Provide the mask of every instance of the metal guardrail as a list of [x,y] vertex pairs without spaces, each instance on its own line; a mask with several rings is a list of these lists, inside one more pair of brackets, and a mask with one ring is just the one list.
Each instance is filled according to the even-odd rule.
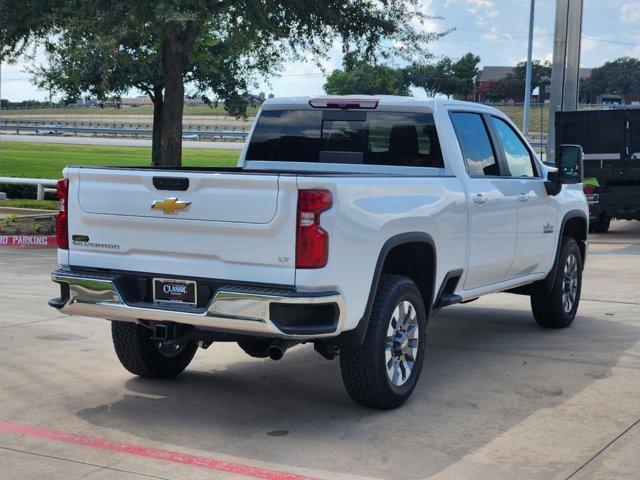
[[44,200],[45,194],[46,192],[53,193],[56,191],[55,188],[45,188],[48,187],[56,187],[57,183],[57,180],[45,179],[30,178],[10,177],[0,177],[0,184],[7,184],[26,185],[37,186],[37,200]]
[[[152,136],[152,130],[147,128],[112,128],[98,127],[43,125],[28,125],[4,123],[0,125],[0,130],[15,130],[18,135],[20,131],[30,131],[34,132],[38,131],[55,132],[66,133],[64,132],[99,134],[114,135],[141,135]],[[229,137],[246,139],[249,131],[241,130],[183,130],[183,135],[192,135],[216,137]]]

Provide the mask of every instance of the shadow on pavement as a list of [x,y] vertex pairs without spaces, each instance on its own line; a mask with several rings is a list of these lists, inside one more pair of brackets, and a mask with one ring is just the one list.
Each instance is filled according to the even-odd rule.
[[[308,346],[292,349],[280,363],[251,359],[205,371],[192,369],[171,381],[154,381],[133,377],[125,383],[128,393],[114,403],[80,411],[77,416],[95,425],[117,430],[145,439],[257,460],[384,478],[423,478],[442,470],[494,439],[539,410],[560,405],[596,381],[610,375],[611,368],[627,350],[640,341],[640,328],[582,315],[570,329],[554,331],[538,328],[527,309],[513,310],[468,306],[453,307],[430,319],[427,359],[420,383],[410,401],[399,410],[384,412],[362,408],[352,403],[342,388],[338,361],[326,362]],[[198,355],[215,359],[216,345]]]

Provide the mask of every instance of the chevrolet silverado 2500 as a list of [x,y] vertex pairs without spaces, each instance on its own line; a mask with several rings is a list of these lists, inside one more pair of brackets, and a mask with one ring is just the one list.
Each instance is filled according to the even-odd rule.
[[381,408],[398,407],[412,394],[424,363],[427,320],[436,310],[501,290],[530,296],[534,320],[544,327],[565,328],[574,320],[580,299],[582,271],[587,251],[588,207],[582,188],[582,151],[574,145],[560,146],[557,169],[541,163],[507,116],[492,108],[464,102],[393,97],[344,97],[267,99],[259,113],[235,168],[67,167],[58,186],[61,209],[57,222],[59,268],[51,274],[62,293],[49,304],[67,314],[110,319],[116,353],[124,367],[134,374],[154,378],[175,376],[185,369],[198,349],[222,341],[236,342],[249,356],[281,359],[287,348],[299,343],[312,343],[317,351],[330,360],[338,354],[345,388],[356,403]]

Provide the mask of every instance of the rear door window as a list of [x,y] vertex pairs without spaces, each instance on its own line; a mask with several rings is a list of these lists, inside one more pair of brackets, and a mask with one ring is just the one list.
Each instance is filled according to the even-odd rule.
[[501,176],[500,167],[492,145],[486,125],[481,114],[468,112],[452,112],[450,115],[455,132],[463,154],[467,170],[470,176]]
[[427,167],[445,167],[433,117],[430,113],[375,112],[328,110],[264,110],[258,120],[247,151],[246,161],[312,162]]

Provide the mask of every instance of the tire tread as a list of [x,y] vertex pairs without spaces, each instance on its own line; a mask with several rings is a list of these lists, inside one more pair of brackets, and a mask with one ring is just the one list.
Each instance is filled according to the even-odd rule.
[[[411,376],[415,375],[411,388],[405,393],[401,395],[390,393],[386,376],[380,375],[377,363],[378,359],[375,353],[386,337],[386,313],[390,307],[395,308],[395,302],[401,290],[413,290],[419,300],[422,300],[415,284],[410,278],[400,275],[385,274],[381,277],[372,309],[369,324],[364,342],[358,347],[345,350],[340,353],[340,363],[342,376],[345,387],[351,398],[357,403],[364,406],[385,409],[395,408],[403,404],[411,394],[420,374],[421,362],[417,361]],[[420,334],[423,339],[426,332],[421,330]],[[376,324],[376,322],[385,322],[382,326]],[[424,313],[424,306],[420,305]],[[422,352],[421,358],[425,357]]]
[[[566,328],[573,322],[579,303],[581,290],[582,260],[580,250],[575,240],[569,237],[563,237],[560,248],[560,252],[554,273],[555,277],[553,287],[551,291],[541,289],[531,295],[531,304],[533,316],[538,324],[547,328]],[[571,251],[578,256],[578,276],[579,274],[578,293],[576,299],[576,303],[571,314],[566,314],[562,307],[562,276],[565,262],[567,257]]]
[[142,325],[133,323],[112,321],[112,338],[115,351],[119,360],[125,369],[138,376],[149,378],[168,378],[178,375],[189,365],[197,350],[198,346],[196,342],[191,341],[180,354],[173,358],[163,358],[155,348],[148,329]]

